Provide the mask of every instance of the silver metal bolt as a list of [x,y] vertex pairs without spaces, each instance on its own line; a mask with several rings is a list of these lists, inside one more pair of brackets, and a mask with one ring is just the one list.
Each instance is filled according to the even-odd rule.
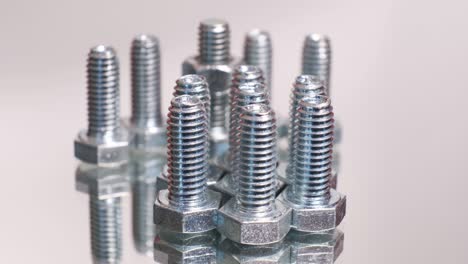
[[290,101],[290,112],[289,133],[288,131],[289,139],[288,137],[289,145],[289,160],[287,170],[287,178],[282,180],[291,181],[291,177],[293,177],[293,171],[292,167],[294,163],[294,154],[295,156],[294,144],[297,128],[295,127],[296,121],[296,117],[297,109],[300,100],[304,98],[309,96],[320,95],[324,95],[326,91],[325,89],[324,82],[315,76],[309,75],[301,75],[296,78],[292,91]]
[[266,85],[271,96],[272,86],[272,43],[271,38],[269,33],[265,31],[257,29],[254,29],[247,33],[244,44],[244,62],[248,65],[253,65],[258,67],[262,70]]
[[134,38],[132,42],[131,53],[132,109],[129,128],[132,134],[132,145],[138,149],[142,148],[147,150],[160,148],[165,142],[165,130],[163,127],[163,122],[161,112],[160,56],[159,41],[155,36],[142,34]]
[[[241,107],[251,104],[260,103],[264,103],[269,104],[269,95],[266,89],[265,85],[258,85],[260,84],[264,84],[264,80],[262,72],[259,67],[253,66],[242,65],[235,68],[230,94],[229,142],[229,158],[230,162],[229,171],[233,168],[233,162],[235,158],[234,151],[236,144],[237,146],[236,135]],[[244,90],[254,91],[254,93],[248,93],[240,94]]]
[[276,122],[274,112],[269,106],[262,104],[256,104],[243,107],[240,117],[239,130],[239,159],[235,170],[238,174],[238,188],[235,199],[232,199],[219,210],[219,221],[218,230],[228,238],[236,242],[244,244],[271,244],[279,241],[289,232],[291,217],[291,210],[285,207],[282,203],[275,201],[276,183]]
[[328,37],[324,35],[318,34],[309,34],[305,39],[303,48],[302,63],[302,74],[314,75],[324,81],[327,88],[326,94],[330,95],[330,86],[331,64],[332,58],[330,41]]
[[339,225],[345,215],[346,201],[346,197],[330,188],[330,181],[332,174],[332,160],[334,125],[333,113],[330,99],[326,96],[318,95],[313,97],[306,97],[300,100],[296,113],[296,124],[294,144],[293,177],[292,185],[281,194],[280,199],[288,204],[293,209],[292,227],[298,230],[306,232],[318,232],[332,230]]
[[229,104],[229,89],[231,82],[232,72],[235,66],[239,64],[239,59],[233,58],[230,54],[230,30],[227,22],[219,19],[208,19],[201,22],[199,28],[199,54],[185,60],[183,64],[183,75],[192,74],[199,74],[205,76],[209,85],[211,99],[210,124],[211,156],[214,157],[226,151],[228,146],[227,141],[227,124],[226,120]]
[[118,165],[128,161],[128,139],[126,131],[121,128],[120,121],[119,69],[118,61],[114,48],[102,45],[91,48],[88,57],[87,70],[88,110],[88,129],[80,132],[74,142],[75,152],[75,156],[82,161],[89,163],[101,165]]
[[173,98],[169,110],[167,126],[168,173],[169,185],[167,190],[160,191],[156,200],[154,208],[154,220],[156,224],[174,232],[185,233],[194,233],[207,231],[216,228],[217,209],[219,208],[221,198],[220,194],[207,190],[208,152],[208,137],[207,116],[204,104],[195,96],[184,95]]
[[[99,45],[91,49],[88,55],[87,71],[88,109],[88,129],[80,132],[75,142],[75,156],[86,163],[80,166],[76,175],[78,189],[90,195],[90,216],[92,255],[96,263],[119,263],[121,256],[121,197],[127,194],[129,188],[127,180],[123,174],[122,164],[128,161],[128,140],[126,132],[120,127],[119,68],[118,61],[114,49],[107,46]],[[102,165],[110,166],[108,168],[98,167]]]

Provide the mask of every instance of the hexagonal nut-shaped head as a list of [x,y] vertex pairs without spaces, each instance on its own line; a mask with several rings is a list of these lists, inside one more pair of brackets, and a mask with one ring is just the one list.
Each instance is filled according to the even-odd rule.
[[127,162],[129,157],[128,150],[128,138],[126,132],[122,131],[111,140],[105,142],[101,142],[98,140],[87,136],[86,131],[81,131],[78,135],[74,142],[74,147],[75,157],[84,162],[104,166],[113,166]]
[[163,259],[167,259],[167,263],[216,263],[217,244],[219,239],[219,234],[214,230],[202,233],[192,234],[181,234],[166,232],[168,234],[164,234],[161,230],[157,235],[154,241],[154,253],[155,259],[158,263]]
[[290,254],[289,245],[283,242],[265,245],[243,245],[232,241],[228,239],[223,240],[218,247],[219,251],[218,256],[218,263],[233,264],[250,263],[248,264],[259,263],[266,263],[270,264],[281,263],[290,263]]
[[304,232],[321,232],[333,230],[340,224],[344,217],[346,212],[346,197],[332,189],[331,190],[331,196],[327,204],[321,205],[302,205],[294,202],[294,198],[291,198],[291,187],[289,187],[277,198],[280,200],[292,209],[292,215],[291,228]]
[[207,200],[206,204],[196,207],[184,208],[182,207],[176,208],[169,203],[168,194],[168,190],[161,190],[158,195],[154,205],[154,223],[172,232],[181,233],[196,233],[203,232],[215,229],[217,222],[218,210],[221,204],[221,195],[208,189],[207,192]]
[[241,63],[240,59],[232,57],[228,64],[205,65],[200,62],[197,56],[193,56],[185,60],[182,65],[182,69],[183,75],[192,74],[197,74],[205,76],[209,85],[211,93],[215,93],[219,91],[224,91],[228,89],[230,85],[233,71],[235,67]]
[[95,195],[100,199],[106,199],[116,197],[121,197],[129,194],[130,190],[130,182],[127,173],[127,169],[125,165],[114,167],[101,167],[91,164],[83,163],[78,166],[75,175],[75,184],[77,191],[88,194]]
[[321,264],[333,264],[335,261],[343,251],[344,237],[344,233],[337,229],[333,231],[322,233],[305,233],[293,230],[288,235],[286,239],[287,243],[290,245],[291,255],[291,263],[300,264],[308,264],[312,263]]
[[260,245],[276,243],[282,240],[290,230],[291,213],[291,209],[287,207],[279,201],[275,201],[274,205],[274,209],[269,215],[258,217],[254,214],[240,210],[235,197],[229,201],[219,210],[218,221],[218,231],[230,239],[238,243],[250,245]]

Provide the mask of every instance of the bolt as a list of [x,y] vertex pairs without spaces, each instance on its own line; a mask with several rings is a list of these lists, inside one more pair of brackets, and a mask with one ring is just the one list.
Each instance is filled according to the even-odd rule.
[[303,98],[308,96],[321,95],[325,94],[325,87],[323,81],[316,77],[311,75],[301,75],[296,78],[291,94],[290,105],[290,114],[289,131],[288,133],[289,137],[288,141],[289,151],[289,159],[287,171],[285,181],[290,182],[293,175],[292,165],[294,164],[294,154],[295,156],[294,145],[295,137],[297,129],[294,125],[296,124],[296,114],[299,101]]
[[[231,162],[229,168],[233,168],[234,155],[234,151],[236,144],[236,130],[240,113],[240,108],[247,105],[257,103],[269,103],[269,96],[265,88],[265,85],[256,85],[259,84],[264,84],[264,78],[261,69],[255,66],[239,65],[234,71],[232,84],[230,92],[230,107],[229,140],[229,159]],[[254,92],[252,93],[246,92],[248,93],[240,94],[244,90],[249,90]]]
[[239,64],[239,60],[230,56],[230,30],[227,22],[219,19],[208,19],[201,22],[199,28],[199,54],[186,59],[183,64],[183,75],[192,74],[199,74],[205,76],[209,85],[211,99],[210,122],[210,135],[211,145],[210,156],[215,157],[226,151],[228,146],[227,125],[226,119],[229,103],[229,89],[231,82],[231,77],[234,67]]
[[330,96],[330,90],[329,92],[330,84],[331,62],[331,50],[330,41],[328,37],[324,35],[318,34],[309,34],[305,39],[303,48],[302,67],[302,74],[307,74],[316,76],[325,82],[327,89],[326,93]]
[[272,87],[272,44],[269,32],[257,29],[254,29],[247,33],[244,44],[244,62],[249,65],[253,65],[258,67],[262,70],[265,81],[265,83],[268,87],[268,91],[271,95]]
[[87,70],[88,110],[88,130],[81,130],[74,142],[75,156],[82,161],[89,163],[108,166],[117,165],[127,162],[128,158],[128,140],[126,131],[121,128],[120,123],[120,107],[119,84],[119,66],[117,57],[114,48],[102,45],[98,45],[90,50],[88,57]]
[[91,164],[83,163],[78,166],[76,173],[76,187],[78,191],[89,194],[90,225],[91,237],[91,245],[92,255],[94,263],[119,263],[122,256],[122,226],[121,197],[126,196],[129,191],[129,184],[128,179],[124,176],[125,166],[105,167],[101,167]]
[[292,184],[281,194],[280,199],[286,203],[293,210],[292,227],[297,230],[307,232],[321,232],[335,229],[340,223],[344,217],[346,205],[346,197],[330,188],[330,181],[332,174],[332,160],[334,125],[333,113],[330,100],[327,96],[319,95],[311,97],[306,97],[300,100],[296,113],[296,123],[294,145],[293,173]]
[[238,180],[238,190],[235,198],[226,203],[219,211],[219,221],[218,230],[229,239],[242,244],[270,244],[280,241],[290,230],[291,210],[285,207],[282,203],[275,201],[276,183],[276,123],[274,111],[266,104],[255,104],[243,107],[239,119],[239,157],[235,170]]
[[169,109],[167,133],[168,175],[169,182],[168,189],[160,191],[154,206],[154,220],[156,224],[174,232],[183,233],[194,233],[207,231],[216,228],[217,209],[219,208],[221,196],[207,189],[208,151],[208,136],[207,115],[204,104],[195,96],[184,95],[173,98]]
[[161,112],[160,59],[159,41],[155,36],[142,34],[134,38],[132,42],[131,52],[132,110],[129,127],[132,135],[132,145],[138,149],[142,148],[147,150],[160,148],[165,142],[165,137]]

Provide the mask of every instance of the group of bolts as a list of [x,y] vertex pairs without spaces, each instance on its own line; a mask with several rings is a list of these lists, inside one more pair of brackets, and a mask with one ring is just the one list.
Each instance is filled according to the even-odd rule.
[[[329,95],[331,55],[329,39],[323,35],[311,34],[306,37],[304,46],[302,74],[295,79],[292,90],[287,133],[282,133],[285,125],[278,125],[275,113],[271,106],[272,47],[270,36],[266,31],[254,30],[246,35],[243,60],[230,55],[230,28],[224,20],[210,19],[201,22],[199,28],[199,54],[184,60],[182,67],[183,75],[176,82],[165,125],[161,114],[160,51],[158,39],[151,35],[138,35],[132,42],[131,51],[132,113],[130,119],[122,121],[120,117],[119,65],[116,53],[112,47],[101,45],[93,47],[88,54],[87,72],[88,110],[88,128],[80,132],[75,140],[75,156],[82,161],[76,173],[77,189],[90,194],[90,206],[92,253],[97,262],[115,263],[121,258],[121,197],[132,190],[134,235],[137,249],[142,252],[152,251],[156,226],[161,230],[177,234],[197,234],[216,229],[226,238],[242,245],[268,245],[283,241],[291,228],[301,232],[323,234],[335,230],[345,216],[346,197],[336,191],[336,168],[332,165],[335,128],[333,111]],[[287,149],[280,147],[278,141],[287,141]]]

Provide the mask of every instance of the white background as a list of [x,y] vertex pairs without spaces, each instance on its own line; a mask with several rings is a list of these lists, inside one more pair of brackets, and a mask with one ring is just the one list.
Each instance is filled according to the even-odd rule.
[[[338,189],[348,195],[348,213],[341,228],[345,233],[344,252],[337,263],[381,264],[402,263],[468,263],[468,231],[463,225],[468,221],[468,208],[466,204],[467,129],[468,37],[468,7],[464,1],[407,1],[403,0],[367,1],[140,1],[80,0],[2,1],[0,5],[0,117],[2,121],[0,161],[1,182],[0,199],[0,263],[90,263],[87,197],[74,191],[74,170],[77,163],[73,157],[72,142],[75,135],[86,123],[85,59],[90,46],[101,43],[113,45],[119,53],[121,65],[122,115],[129,115],[129,49],[131,38],[138,33],[154,33],[160,38],[162,49],[164,111],[166,111],[174,81],[179,77],[182,59],[196,52],[197,24],[202,18],[215,17],[228,19],[232,30],[232,53],[240,55],[244,33],[255,26],[270,31],[274,46],[274,106],[280,115],[286,115],[291,84],[300,69],[300,52],[304,36],[311,32],[327,33],[331,38],[333,47],[332,95],[336,115],[343,125],[342,168]],[[124,234],[125,242],[124,263],[153,263],[134,252],[131,237],[129,198],[125,204]]]

